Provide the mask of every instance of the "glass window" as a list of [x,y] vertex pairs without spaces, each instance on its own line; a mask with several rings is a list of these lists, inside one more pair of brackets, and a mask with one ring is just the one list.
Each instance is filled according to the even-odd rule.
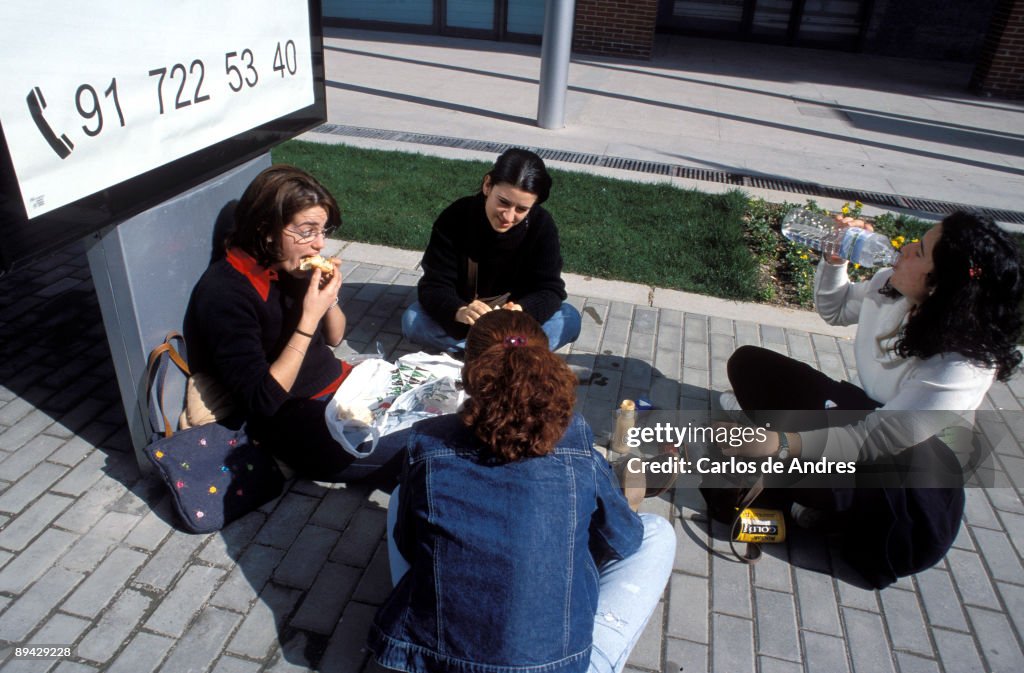
[[673,19],[672,24],[684,29],[716,31],[735,30],[739,28],[743,14],[744,0],[676,0],[673,5]]
[[323,0],[323,15],[327,17],[381,21],[422,25],[433,25],[434,0]]
[[509,0],[506,27],[507,32],[535,35],[541,35],[543,31],[545,12],[545,0]]
[[447,0],[446,26],[456,28],[466,28],[488,30],[494,30],[494,2],[490,0]]

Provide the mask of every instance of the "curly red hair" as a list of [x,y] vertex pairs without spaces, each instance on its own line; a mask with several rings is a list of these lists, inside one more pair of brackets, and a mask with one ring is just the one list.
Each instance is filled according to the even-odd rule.
[[563,360],[550,351],[548,339],[536,320],[522,311],[496,310],[483,315],[471,328],[467,337],[463,381],[469,397],[460,413],[462,420],[489,449],[494,456],[507,462],[549,454],[569,425],[575,405],[576,378]]

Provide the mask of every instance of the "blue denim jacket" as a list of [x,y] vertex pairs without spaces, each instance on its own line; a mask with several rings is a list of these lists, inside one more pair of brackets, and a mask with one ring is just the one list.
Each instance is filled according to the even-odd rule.
[[627,557],[640,547],[644,524],[629,508],[605,459],[593,449],[593,434],[583,418],[576,414],[553,454],[503,464],[481,458],[481,444],[454,414],[418,422],[409,440],[409,455],[403,476],[395,538],[401,552],[412,566],[376,615],[368,640],[381,665],[413,673],[440,671],[463,673],[553,673],[587,671],[598,596],[598,566],[602,561]]

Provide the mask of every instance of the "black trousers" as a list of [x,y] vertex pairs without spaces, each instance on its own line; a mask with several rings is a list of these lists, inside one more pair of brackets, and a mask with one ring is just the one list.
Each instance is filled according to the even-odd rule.
[[[964,488],[882,488],[855,487],[823,489],[766,489],[765,500],[779,506],[789,502],[840,512],[839,529],[832,529],[843,536],[844,556],[874,587],[883,588],[900,577],[918,572],[935,564],[946,554],[958,532],[964,508]],[[796,432],[837,425],[834,420],[841,417],[843,425],[856,422],[881,405],[852,383],[835,380],[807,365],[770,350],[744,345],[734,353],[727,365],[728,376],[739,404],[756,425],[770,424],[773,429]],[[947,483],[950,461],[956,466],[957,460],[948,447],[935,437],[902,452],[896,460],[915,470],[943,472],[941,483]],[[809,414],[800,410],[823,410],[827,408],[835,412]]]

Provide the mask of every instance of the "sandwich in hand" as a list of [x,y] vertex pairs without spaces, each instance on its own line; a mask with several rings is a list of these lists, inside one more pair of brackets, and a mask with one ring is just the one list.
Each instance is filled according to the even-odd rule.
[[334,273],[335,267],[331,259],[318,255],[303,258],[300,262],[300,270],[309,271],[315,269],[319,269],[325,277]]

